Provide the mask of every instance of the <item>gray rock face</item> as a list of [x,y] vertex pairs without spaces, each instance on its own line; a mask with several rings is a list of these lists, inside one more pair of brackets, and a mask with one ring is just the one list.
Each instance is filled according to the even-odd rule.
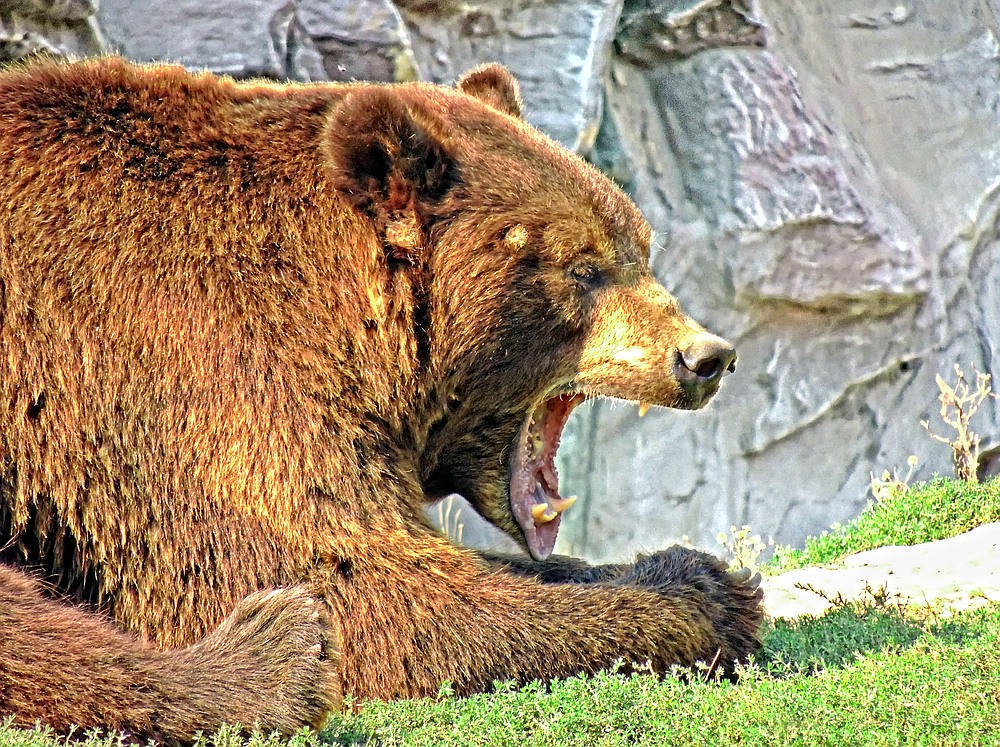
[[[299,80],[429,80],[448,83],[476,64],[498,59],[520,76],[530,122],[595,161],[631,193],[658,232],[653,268],[698,320],[738,344],[740,365],[709,409],[694,413],[654,411],[640,420],[636,408],[602,401],[582,407],[572,418],[560,454],[564,493],[582,496],[566,517],[558,550],[606,561],[657,548],[685,535],[710,548],[717,533],[748,522],[759,534],[790,544],[856,514],[864,505],[871,472],[904,465],[910,453],[921,459],[918,477],[950,471],[950,451],[926,437],[921,420],[946,433],[937,416],[936,373],[950,377],[953,366],[1000,372],[1000,118],[1000,0],[928,0],[875,4],[858,0],[539,0],[529,3],[506,0],[234,0],[162,3],[102,0],[0,0],[0,61],[41,49],[79,56],[112,47],[137,60],[170,60],[241,77],[260,75]],[[986,471],[1000,472],[1000,413],[990,400],[974,422],[986,446]],[[446,521],[473,545],[500,542],[466,507]]]
[[331,80],[372,80],[389,81],[415,80],[417,76],[408,32],[396,7],[388,0],[365,0],[349,3],[332,3],[325,0],[299,0],[297,12],[297,28],[301,30],[302,44],[309,44],[320,56],[326,77]]
[[[577,445],[567,462],[567,491],[619,496],[589,501],[565,535],[566,549],[612,558],[661,544],[662,532],[710,544],[711,533],[748,522],[762,535],[793,543],[861,510],[870,472],[904,464],[909,453],[922,458],[921,476],[950,471],[946,450],[928,440],[918,421],[937,416],[935,373],[995,366],[996,284],[990,281],[997,263],[995,197],[998,172],[995,106],[998,72],[994,18],[976,3],[916,3],[873,11],[869,3],[760,3],[753,16],[764,30],[741,48],[716,48],[691,55],[634,52],[614,58],[608,87],[611,173],[630,167],[627,182],[646,213],[669,230],[662,276],[696,316],[738,343],[740,368],[712,408],[694,415],[659,413],[668,426],[601,404],[579,428]],[[987,441],[996,443],[997,414],[989,407],[977,424]]]
[[296,4],[287,0],[220,0],[209,4],[193,2],[135,2],[131,0],[101,0],[99,16],[101,25],[114,48],[128,58],[140,61],[170,61],[194,68],[202,68],[238,77],[268,76],[277,78],[298,77],[295,65],[296,39],[300,38],[296,21]]
[[621,6],[621,0],[555,0],[527,3],[504,0],[487,0],[470,4],[413,0],[401,0],[399,4],[410,30],[421,78],[441,83],[451,83],[470,68],[485,61],[500,61],[519,77],[528,121],[568,147],[585,152],[593,145],[600,122],[602,83]]
[[[632,410],[595,404],[566,461],[566,491],[591,496],[618,490],[618,500],[590,500],[565,530],[565,550],[621,558],[620,548],[651,549],[662,543],[663,533],[686,534],[705,546],[715,532],[743,523],[791,543],[859,510],[892,413],[891,403],[912,385],[920,360],[934,344],[928,297],[934,283],[925,241],[882,184],[869,155],[846,133],[821,98],[813,100],[781,53],[764,8],[744,35],[730,34],[714,49],[687,55],[649,43],[641,58],[635,45],[612,62],[605,129],[613,142],[597,141],[611,156],[602,164],[623,180],[655,224],[669,227],[661,255],[653,259],[663,278],[695,316],[734,340],[741,354],[740,368],[710,410],[694,414],[654,412],[641,422]],[[891,452],[899,465],[926,440],[914,416],[906,440]],[[922,400],[931,405],[937,390],[930,387]]]
[[625,3],[615,39],[615,50],[621,58],[642,66],[646,66],[691,56],[702,51],[727,47],[764,46],[765,39],[764,26],[747,0],[633,0]]
[[1,0],[0,5],[0,63],[17,59],[36,53],[83,56],[101,53],[105,48],[105,43],[95,20],[96,0]]

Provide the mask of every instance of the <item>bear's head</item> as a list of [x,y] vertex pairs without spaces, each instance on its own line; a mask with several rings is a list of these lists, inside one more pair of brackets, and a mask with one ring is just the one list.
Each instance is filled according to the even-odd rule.
[[469,73],[454,91],[422,85],[362,89],[348,95],[332,114],[326,141],[336,187],[369,224],[381,243],[388,282],[408,290],[414,361],[398,361],[399,375],[417,378],[414,401],[398,403],[419,416],[407,440],[418,445],[420,480],[429,499],[459,492],[486,518],[515,538],[538,560],[551,554],[566,501],[559,494],[554,460],[561,434],[571,411],[587,398],[605,397],[691,410],[707,404],[737,360],[733,347],[695,323],[650,272],[650,229],[632,202],[600,172],[524,123],[517,83],[503,67],[491,65]]

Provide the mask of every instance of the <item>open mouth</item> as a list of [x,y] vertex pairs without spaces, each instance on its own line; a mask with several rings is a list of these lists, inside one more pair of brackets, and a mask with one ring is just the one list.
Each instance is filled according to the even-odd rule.
[[577,500],[575,496],[564,499],[559,494],[555,458],[564,427],[573,409],[587,398],[582,394],[562,394],[542,401],[529,415],[522,427],[516,443],[511,468],[510,501],[513,514],[523,534],[530,554],[537,560],[543,560],[551,554],[557,538],[562,513]]

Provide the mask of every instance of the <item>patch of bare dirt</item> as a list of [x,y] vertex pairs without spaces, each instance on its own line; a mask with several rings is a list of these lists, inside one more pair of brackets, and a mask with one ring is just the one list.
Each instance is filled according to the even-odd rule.
[[867,589],[884,589],[892,598],[906,604],[920,606],[931,605],[943,611],[967,609],[1000,600],[1000,522],[981,526],[956,537],[913,546],[889,546],[848,556],[835,565],[790,571],[764,580],[765,606],[773,618],[791,618],[803,615],[821,615],[831,607],[829,600],[839,596],[846,600],[863,598]]

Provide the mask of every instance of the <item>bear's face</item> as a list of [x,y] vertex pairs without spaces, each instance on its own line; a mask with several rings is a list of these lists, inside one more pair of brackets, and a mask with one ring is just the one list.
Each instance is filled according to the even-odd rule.
[[736,361],[734,348],[694,323],[649,272],[650,229],[633,204],[598,171],[522,123],[516,84],[502,68],[491,66],[468,75],[454,93],[422,88],[383,89],[356,106],[345,100],[338,114],[358,137],[341,138],[330,153],[341,192],[371,220],[383,239],[390,263],[406,274],[414,295],[415,367],[432,402],[411,405],[428,408],[423,431],[414,438],[422,444],[420,478],[429,498],[461,493],[483,516],[515,538],[538,560],[552,553],[566,500],[559,494],[554,459],[562,431],[572,410],[589,397],[606,397],[692,410],[708,402]]

